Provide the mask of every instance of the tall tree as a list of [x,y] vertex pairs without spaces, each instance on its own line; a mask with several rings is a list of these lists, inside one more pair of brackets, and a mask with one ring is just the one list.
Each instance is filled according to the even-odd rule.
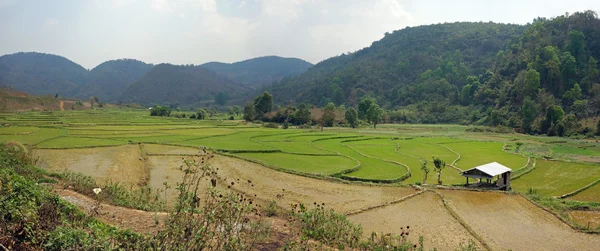
[[523,87],[523,91],[526,97],[527,96],[531,96],[535,94],[536,94],[540,86],[540,75],[536,70],[532,69],[531,69],[527,71],[525,82]]
[[273,107],[273,96],[266,91],[261,95],[257,96],[254,101],[254,108],[255,116],[256,118],[260,118],[266,114],[272,111]]
[[374,99],[370,97],[364,97],[358,104],[358,115],[359,119],[366,119],[365,117],[367,113],[367,112],[372,105],[375,104],[375,99]]
[[531,126],[538,114],[538,110],[537,106],[538,106],[530,97],[526,97],[521,106],[519,111],[521,116],[521,127],[524,131],[528,133],[531,132]]
[[585,36],[583,32],[577,30],[573,30],[569,32],[569,43],[568,41],[567,49],[574,57],[577,61],[582,62],[582,58],[584,57],[585,51]]
[[345,114],[345,118],[348,122],[352,128],[356,128],[358,124],[358,114],[357,110],[352,107],[350,107],[346,110]]
[[375,130],[376,128],[376,126],[383,116],[383,110],[376,104],[372,104],[368,110],[367,111],[366,117],[369,122],[373,123],[374,127]]
[[582,81],[582,86],[583,92],[587,94],[590,90],[592,86],[592,84],[597,83],[600,81],[600,70],[598,69],[597,60],[592,56],[590,56],[587,67],[586,74],[585,78]]
[[301,125],[310,123],[311,119],[311,113],[309,109],[308,105],[307,105],[303,103],[299,105],[294,115],[294,121],[296,125]]
[[430,170],[427,165],[427,161],[425,160],[421,160],[421,167],[420,169],[424,172],[423,183],[421,184],[426,184],[426,179],[427,181],[428,174],[430,171]]
[[241,112],[241,108],[237,105],[233,105],[235,106],[232,106],[233,112],[237,115],[239,116]]
[[253,121],[255,117],[254,105],[252,103],[248,102],[245,106],[243,112],[243,116],[244,120],[249,121]]
[[321,119],[322,125],[322,126],[326,127],[330,127],[333,126],[335,119],[335,107],[334,103],[330,102],[323,108],[323,114]]
[[575,57],[574,57],[568,52],[564,52],[562,57],[561,60],[561,70],[562,78],[564,82],[564,87],[560,88],[557,93],[561,95],[564,91],[564,90],[572,88],[576,80],[577,76],[577,66]]

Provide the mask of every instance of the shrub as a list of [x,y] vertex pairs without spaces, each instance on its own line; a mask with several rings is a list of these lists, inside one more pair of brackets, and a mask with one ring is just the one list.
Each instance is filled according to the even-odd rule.
[[263,125],[263,127],[268,128],[279,128],[279,125],[275,123],[267,123]]
[[277,207],[276,202],[277,201],[273,200],[269,202],[265,208],[265,215],[268,217],[276,216],[277,211]]
[[299,222],[300,226],[300,231],[302,235],[322,242],[327,245],[335,246],[340,249],[344,249],[345,246],[352,247],[357,247],[361,239],[362,231],[362,227],[349,221],[345,215],[337,213],[332,209],[326,209],[324,203],[320,204],[314,203],[315,208],[309,209],[302,204],[296,204],[292,209],[292,214],[295,215]]

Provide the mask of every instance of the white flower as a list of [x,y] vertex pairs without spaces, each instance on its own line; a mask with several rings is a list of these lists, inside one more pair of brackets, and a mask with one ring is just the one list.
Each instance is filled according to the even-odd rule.
[[102,192],[102,189],[100,188],[94,188],[93,191],[96,195]]

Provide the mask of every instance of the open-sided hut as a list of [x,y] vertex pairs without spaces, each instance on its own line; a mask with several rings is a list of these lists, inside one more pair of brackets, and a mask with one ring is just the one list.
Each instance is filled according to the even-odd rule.
[[495,186],[497,189],[510,190],[510,175],[513,170],[509,168],[496,162],[494,162],[472,168],[462,172],[462,176],[466,177],[467,181],[466,182],[469,186],[469,178],[477,179],[481,182],[485,180],[485,184],[493,185],[492,181],[494,177],[498,177],[497,178]]

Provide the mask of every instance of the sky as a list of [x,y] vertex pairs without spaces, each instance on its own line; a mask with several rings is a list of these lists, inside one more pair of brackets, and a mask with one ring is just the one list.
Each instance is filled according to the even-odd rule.
[[89,69],[107,60],[126,58],[131,58],[150,63],[199,64],[212,61],[235,62],[255,57],[270,55],[299,58],[315,63],[331,57],[361,49],[382,38],[385,33],[411,26],[460,21],[477,21],[525,24],[537,17],[553,17],[569,12],[588,10],[600,11],[600,1],[556,0],[397,0],[0,0],[0,55],[32,51],[61,55]]

